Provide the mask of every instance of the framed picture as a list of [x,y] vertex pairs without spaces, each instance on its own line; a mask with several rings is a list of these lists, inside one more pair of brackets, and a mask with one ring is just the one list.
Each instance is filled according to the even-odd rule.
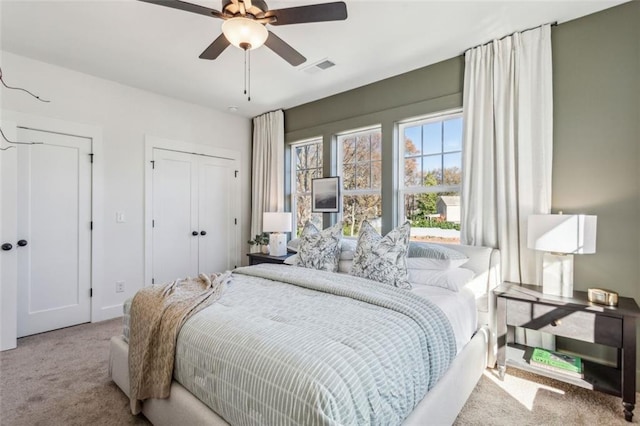
[[340,211],[340,179],[336,175],[335,177],[321,178],[316,178],[312,179],[312,213],[321,212],[336,213]]

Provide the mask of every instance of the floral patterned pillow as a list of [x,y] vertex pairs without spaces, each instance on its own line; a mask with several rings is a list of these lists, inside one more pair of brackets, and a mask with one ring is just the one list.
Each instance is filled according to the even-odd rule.
[[407,259],[410,231],[410,223],[406,222],[382,237],[369,222],[364,221],[360,229],[358,241],[350,274],[356,276],[366,278],[405,289],[410,289],[411,285],[409,281],[407,269]]
[[338,264],[340,252],[340,244],[342,236],[342,222],[339,222],[333,226],[320,232],[311,222],[307,222],[304,227],[300,237],[300,242],[297,255],[295,262],[296,266],[334,272],[338,272]]

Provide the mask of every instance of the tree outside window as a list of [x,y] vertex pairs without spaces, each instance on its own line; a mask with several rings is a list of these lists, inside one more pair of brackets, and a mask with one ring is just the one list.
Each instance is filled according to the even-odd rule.
[[323,146],[322,139],[315,139],[313,140],[298,142],[291,145],[293,166],[291,169],[293,174],[292,181],[294,186],[292,200],[292,210],[294,217],[295,228],[293,237],[299,236],[306,222],[310,221],[320,229],[322,229],[322,213],[312,213],[311,209],[312,205],[311,198],[311,185],[312,179],[322,177],[322,154]]
[[456,113],[442,116],[421,119],[400,124],[399,128],[402,142],[401,159],[403,163],[399,169],[402,174],[400,181],[402,185],[400,191],[402,203],[400,203],[400,216],[412,223],[412,240],[421,240],[460,243],[460,196],[462,165],[462,113]]
[[343,235],[348,236],[357,236],[361,225],[364,220],[368,220],[379,232],[381,227],[382,205],[381,189],[382,171],[382,150],[381,127],[340,134],[337,138],[339,157],[339,173],[343,181],[342,202]]

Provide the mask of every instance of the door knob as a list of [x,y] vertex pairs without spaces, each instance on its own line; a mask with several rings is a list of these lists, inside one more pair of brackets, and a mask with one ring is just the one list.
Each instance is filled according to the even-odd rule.
[[8,243],[4,243],[3,245],[2,243],[1,249],[4,251],[8,251],[12,249],[13,248],[12,244]]
[[197,236],[198,234],[198,232],[197,231],[193,231],[192,234],[193,236]]
[[26,240],[22,239],[17,242],[17,244],[18,246],[23,247],[27,245],[28,244]]
[[200,235],[205,236],[207,234],[206,231],[204,231],[204,230],[200,232]]

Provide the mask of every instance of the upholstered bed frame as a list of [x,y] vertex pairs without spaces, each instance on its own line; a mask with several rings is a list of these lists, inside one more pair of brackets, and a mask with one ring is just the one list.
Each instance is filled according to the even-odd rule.
[[[487,366],[491,367],[495,364],[496,342],[496,329],[495,300],[491,290],[500,284],[500,254],[496,249],[459,245],[446,245],[463,253],[469,257],[469,261],[462,267],[476,271],[476,276],[472,282],[466,285],[476,294],[478,310],[478,330],[470,341],[459,353],[445,374],[416,407],[403,424],[407,425],[442,424],[452,424]],[[171,387],[171,396],[167,399],[153,399],[145,400],[142,407],[143,414],[155,425],[227,425],[228,423],[174,380]],[[128,345],[122,336],[113,336],[110,343],[109,374],[118,387],[129,397]]]

